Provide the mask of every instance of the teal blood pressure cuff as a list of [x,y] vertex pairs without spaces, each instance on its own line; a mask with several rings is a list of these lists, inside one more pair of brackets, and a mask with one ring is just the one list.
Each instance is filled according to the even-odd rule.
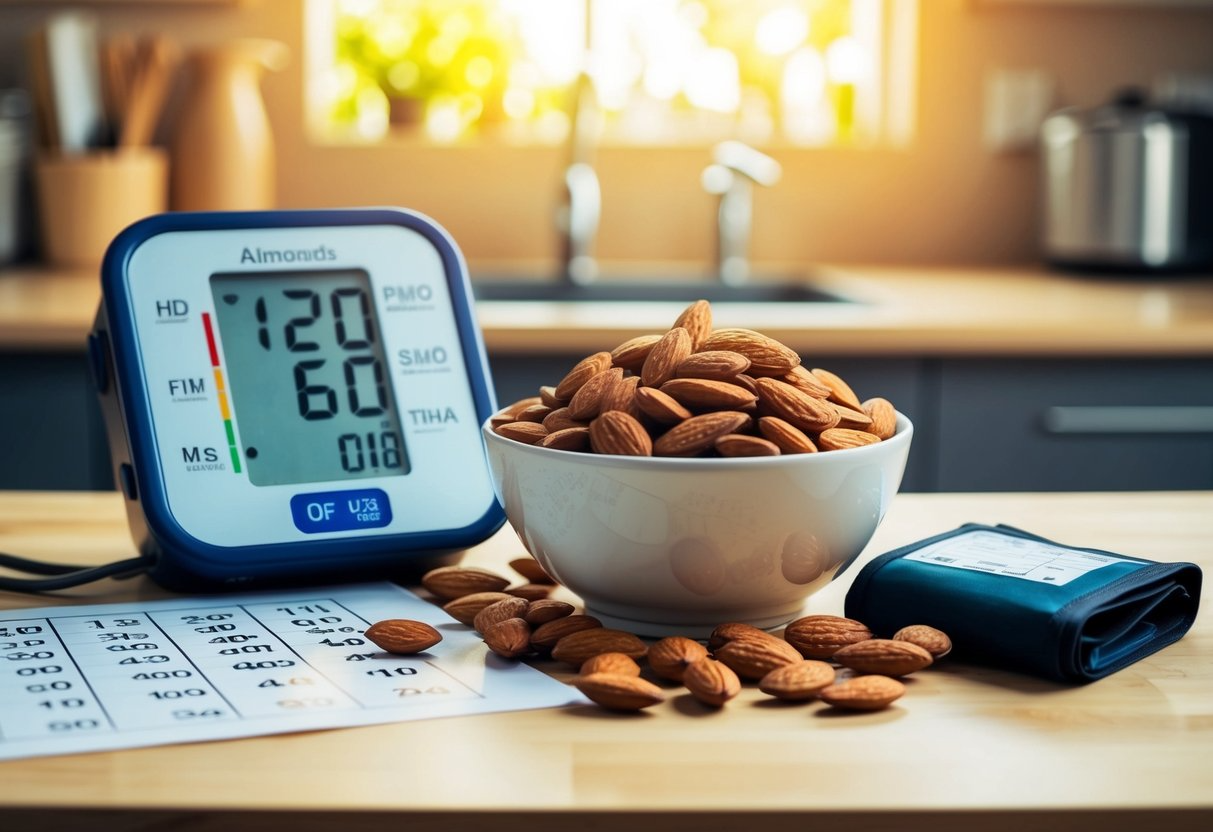
[[888,637],[905,625],[926,624],[945,631],[952,639],[956,657],[1068,682],[1089,682],[1111,674],[1183,637],[1197,617],[1202,571],[1192,563],[1161,563],[1099,550],[1065,546],[1011,527],[967,524],[959,528],[879,556],[860,571],[846,595],[846,616],[864,622],[876,635]]

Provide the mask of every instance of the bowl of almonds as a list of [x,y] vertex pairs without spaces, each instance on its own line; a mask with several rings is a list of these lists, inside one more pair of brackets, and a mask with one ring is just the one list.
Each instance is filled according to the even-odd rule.
[[667,332],[646,334],[586,357],[535,395],[504,407],[483,424],[483,433],[495,488],[519,540],[551,576],[581,597],[588,611],[608,625],[651,636],[682,635],[705,637],[724,619],[764,628],[776,627],[802,614],[805,601],[866,547],[899,487],[914,431],[911,422],[883,397],[861,399],[844,379],[824,368],[813,366],[781,342],[749,329],[713,328],[711,305],[699,300],[681,313]]

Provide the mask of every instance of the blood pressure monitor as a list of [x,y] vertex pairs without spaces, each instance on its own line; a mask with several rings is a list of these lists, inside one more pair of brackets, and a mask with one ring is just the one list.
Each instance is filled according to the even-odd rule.
[[446,232],[421,215],[394,209],[165,214],[133,224],[111,244],[102,268],[102,299],[89,348],[107,424],[116,482],[124,494],[132,532],[155,580],[172,588],[193,590],[268,581],[383,575],[403,568],[412,558],[473,545],[493,533],[503,521],[487,468],[479,427],[495,408],[483,346],[471,309],[471,295],[463,259]]

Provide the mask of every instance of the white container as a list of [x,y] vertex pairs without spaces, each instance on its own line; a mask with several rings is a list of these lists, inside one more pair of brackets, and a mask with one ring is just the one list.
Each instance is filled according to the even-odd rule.
[[523,444],[494,434],[487,423],[482,428],[496,492],[524,546],[555,579],[582,598],[588,611],[607,625],[650,636],[682,635],[703,638],[719,623],[738,621],[769,629],[801,615],[807,598],[823,586],[867,545],[900,485],[913,434],[911,421],[899,414],[896,435],[875,445],[813,454],[741,458],[670,458],[609,456],[561,451]]

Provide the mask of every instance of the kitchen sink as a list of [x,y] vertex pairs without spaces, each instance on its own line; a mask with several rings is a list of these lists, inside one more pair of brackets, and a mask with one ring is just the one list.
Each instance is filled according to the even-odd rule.
[[702,298],[713,303],[800,303],[835,304],[856,303],[852,299],[808,282],[786,279],[765,279],[759,275],[743,285],[729,285],[705,279],[672,279],[602,278],[585,285],[576,285],[566,281],[472,276],[474,297],[483,301],[610,302],[668,302],[689,303]]

